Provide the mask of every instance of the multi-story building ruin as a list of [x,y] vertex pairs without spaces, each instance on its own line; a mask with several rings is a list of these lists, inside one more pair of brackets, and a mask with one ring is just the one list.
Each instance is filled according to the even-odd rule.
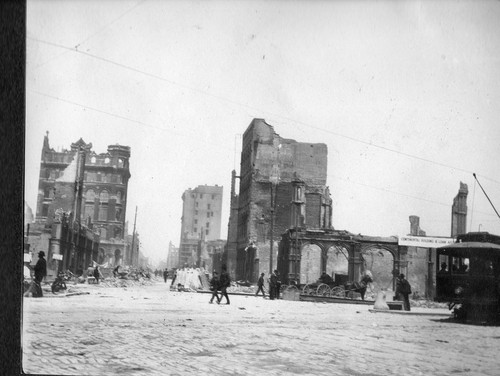
[[213,186],[203,185],[196,188],[187,190],[182,194],[183,208],[181,222],[181,233],[179,249],[179,267],[190,266],[204,266],[210,257],[203,244],[209,241],[220,239],[223,186]]
[[[49,146],[48,131],[42,148],[36,216],[36,222],[50,228],[56,217],[60,217],[63,212],[67,218],[71,214],[71,222],[100,233],[99,247],[96,255],[92,256],[100,264],[107,262],[113,265],[123,264],[126,260],[125,223],[128,183],[131,175],[129,169],[130,147],[118,145],[109,145],[106,153],[97,154],[92,149],[92,143],[87,144],[81,139],[71,145],[71,150],[56,151]],[[84,269],[87,265],[76,265],[77,270]],[[90,260],[85,260],[78,263],[85,263]],[[129,255],[128,259],[134,258]]]
[[[305,143],[281,137],[262,119],[254,119],[244,133],[241,157],[239,196],[231,202],[231,216],[235,210],[233,205],[237,203],[237,230],[235,244],[231,244],[234,240],[228,237],[228,264],[233,265],[236,256],[236,270],[232,270],[238,279],[255,281],[261,272],[268,272],[275,269],[277,263],[278,245],[281,234],[290,228],[305,227],[312,229],[331,228],[331,198],[326,184],[327,172],[327,146],[322,143]],[[235,247],[236,254],[229,252]],[[231,235],[231,220],[229,232]]]

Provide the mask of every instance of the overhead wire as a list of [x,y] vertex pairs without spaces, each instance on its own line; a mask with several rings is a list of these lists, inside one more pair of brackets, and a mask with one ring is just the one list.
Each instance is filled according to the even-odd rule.
[[[136,4],[114,19],[86,38],[80,42],[76,44],[74,48],[76,49],[83,44],[111,26],[140,5],[142,5],[146,0],[141,0]],[[64,55],[73,50],[72,48],[71,50],[67,50],[62,53],[57,55],[38,65],[34,67],[35,70],[38,69],[52,61]]]
[[[45,93],[34,90],[29,90],[38,95],[46,97],[86,109],[113,117],[123,120],[141,125],[150,128],[156,129],[161,131],[174,133],[184,137],[188,137],[192,140],[192,135],[189,135],[182,132],[171,129],[168,129],[154,125],[138,120],[134,119],[121,115],[113,113],[90,106],[65,99]],[[205,145],[210,144],[215,146],[217,150],[224,149],[233,152],[233,149],[223,146],[219,144],[208,142],[204,138],[203,143]]]
[[[103,57],[59,44],[32,37],[28,38],[46,44],[61,48],[81,54],[122,68],[128,70],[174,85],[224,101],[236,105],[252,109],[261,112],[265,112],[271,115],[320,131],[355,142],[363,144],[371,147],[390,152],[432,164],[462,172],[469,173],[473,173],[473,171],[448,164],[435,161],[430,159],[407,153],[353,137],[307,123],[265,110],[264,111],[258,108],[242,103],[196,88],[156,75]],[[500,181],[493,179],[481,174],[477,174],[480,176],[495,183],[500,184]]]

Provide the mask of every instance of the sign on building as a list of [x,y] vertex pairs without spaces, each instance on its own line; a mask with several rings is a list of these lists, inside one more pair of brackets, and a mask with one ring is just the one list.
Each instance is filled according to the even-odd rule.
[[399,236],[398,245],[402,246],[406,246],[428,248],[436,248],[454,243],[455,239],[454,238],[436,237],[414,236]]

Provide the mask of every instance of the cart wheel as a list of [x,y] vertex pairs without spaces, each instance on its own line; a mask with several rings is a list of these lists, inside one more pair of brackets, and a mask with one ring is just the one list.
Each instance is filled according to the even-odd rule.
[[343,286],[336,286],[332,288],[330,292],[330,296],[335,297],[345,297],[345,290]]
[[316,295],[321,296],[329,296],[330,294],[330,288],[328,285],[324,284],[320,284],[317,289],[316,291]]
[[306,284],[303,288],[302,293],[305,295],[314,295],[314,294],[316,290],[314,286],[310,284]]

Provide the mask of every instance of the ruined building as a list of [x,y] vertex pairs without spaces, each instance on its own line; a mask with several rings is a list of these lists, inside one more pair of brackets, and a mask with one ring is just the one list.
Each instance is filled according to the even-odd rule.
[[459,191],[453,201],[451,223],[451,236],[455,237],[458,235],[466,233],[467,205],[468,186],[460,181],[460,186]]
[[218,240],[220,237],[223,187],[218,185],[212,186],[203,185],[196,188],[187,190],[182,194],[183,208],[181,222],[181,233],[179,249],[179,267],[190,266],[204,266],[210,258],[206,245],[206,242]]
[[126,255],[127,246],[124,237],[128,182],[130,177],[129,166],[130,146],[110,145],[106,153],[96,154],[92,149],[92,143],[87,144],[81,139],[71,145],[71,149],[59,152],[49,147],[48,133],[46,134],[42,150],[36,214],[36,222],[50,228],[54,222],[66,223],[74,229],[82,229],[82,233],[88,233],[87,238],[82,239],[80,247],[90,243],[97,231],[99,235],[98,248],[94,254],[82,256],[75,244],[75,239],[61,238],[60,246],[74,245],[63,261],[65,267],[73,266],[76,271],[83,270],[92,259],[101,264],[107,262],[113,265],[124,264],[133,259],[132,255]]
[[[289,228],[300,227],[307,227],[311,229],[331,229],[331,201],[329,191],[326,186],[327,170],[327,146],[322,143],[304,143],[280,137],[271,126],[262,119],[254,119],[244,133],[241,157],[239,195],[234,197],[232,192],[230,225],[228,231],[228,259],[229,271],[235,274],[238,279],[256,281],[261,272],[267,273],[276,268],[280,235]],[[237,210],[237,231],[234,236],[234,215]],[[236,263],[236,268],[231,268]]]

